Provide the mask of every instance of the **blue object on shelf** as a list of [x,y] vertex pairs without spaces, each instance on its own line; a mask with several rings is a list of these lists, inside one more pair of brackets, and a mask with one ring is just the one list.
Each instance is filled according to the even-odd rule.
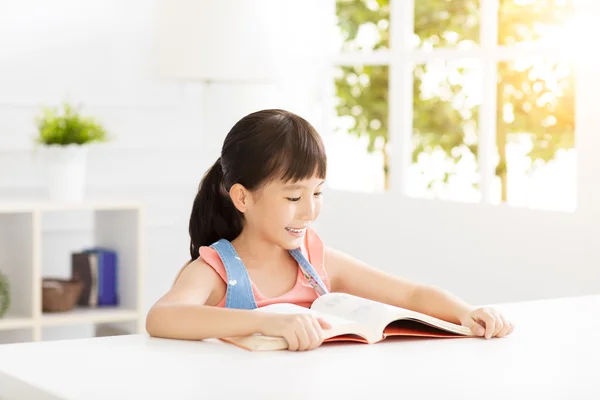
[[119,304],[118,291],[118,259],[116,251],[105,248],[94,247],[84,250],[85,253],[91,254],[95,254],[97,258],[97,306],[115,306]]

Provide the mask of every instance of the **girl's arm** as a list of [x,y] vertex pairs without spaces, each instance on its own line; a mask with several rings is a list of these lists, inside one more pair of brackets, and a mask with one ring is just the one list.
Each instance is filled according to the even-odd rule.
[[287,314],[274,314],[262,312],[214,307],[226,294],[226,285],[215,271],[201,259],[197,259],[183,269],[177,278],[173,286],[149,311],[146,321],[146,329],[150,336],[173,339],[192,340],[200,340],[208,338],[219,338],[250,335],[256,333],[271,336],[283,337],[287,341],[289,350],[309,350],[318,347],[324,340],[323,330],[332,327],[325,321],[310,315]]
[[242,336],[261,332],[261,314],[249,312],[245,310],[238,310],[217,308],[206,304],[217,303],[225,292],[225,285],[217,273],[201,259],[197,259],[185,267],[176,280],[172,287],[150,310],[146,319],[146,330],[151,336],[175,339],[199,340],[209,338],[232,336]]
[[347,293],[419,312],[452,322],[459,323],[458,317],[473,310],[469,305],[438,288],[423,285],[382,271],[339,251],[326,247],[325,254],[325,266],[331,282],[332,291]]

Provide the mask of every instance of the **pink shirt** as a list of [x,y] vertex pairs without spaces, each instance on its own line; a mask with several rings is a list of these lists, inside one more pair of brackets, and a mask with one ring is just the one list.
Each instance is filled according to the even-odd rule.
[[[304,276],[298,266],[298,272],[295,286],[289,291],[278,297],[270,298],[263,296],[252,281],[251,283],[254,296],[258,307],[262,307],[268,305],[276,303],[290,303],[309,308],[318,295]],[[330,282],[324,267],[324,247],[323,242],[316,232],[311,228],[307,228],[304,241],[301,250],[318,274],[328,290],[331,290]],[[201,258],[216,271],[224,282],[227,282],[227,276],[225,268],[216,250],[208,246],[202,246],[199,250]],[[226,296],[215,306],[220,307],[224,307],[226,302]]]

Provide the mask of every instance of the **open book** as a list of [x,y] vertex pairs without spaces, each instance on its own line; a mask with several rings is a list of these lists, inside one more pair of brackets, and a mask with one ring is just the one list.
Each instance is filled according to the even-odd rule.
[[[370,344],[379,342],[390,336],[447,337],[471,337],[475,336],[469,328],[432,317],[428,315],[343,293],[330,293],[317,298],[309,309],[292,304],[275,304],[259,308],[252,312],[265,312],[289,314],[300,313],[308,313],[322,318],[331,324],[331,328],[324,331],[325,338],[324,343],[338,341],[352,341]],[[288,347],[285,339],[281,337],[273,337],[257,334],[249,336],[220,338],[221,340],[251,351],[272,350],[282,350]]]

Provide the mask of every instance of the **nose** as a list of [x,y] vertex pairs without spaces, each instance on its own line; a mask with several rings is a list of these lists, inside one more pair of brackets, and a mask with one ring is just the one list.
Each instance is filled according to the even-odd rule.
[[315,200],[311,197],[305,201],[301,210],[300,216],[302,220],[314,220],[315,216],[316,208],[316,204]]

